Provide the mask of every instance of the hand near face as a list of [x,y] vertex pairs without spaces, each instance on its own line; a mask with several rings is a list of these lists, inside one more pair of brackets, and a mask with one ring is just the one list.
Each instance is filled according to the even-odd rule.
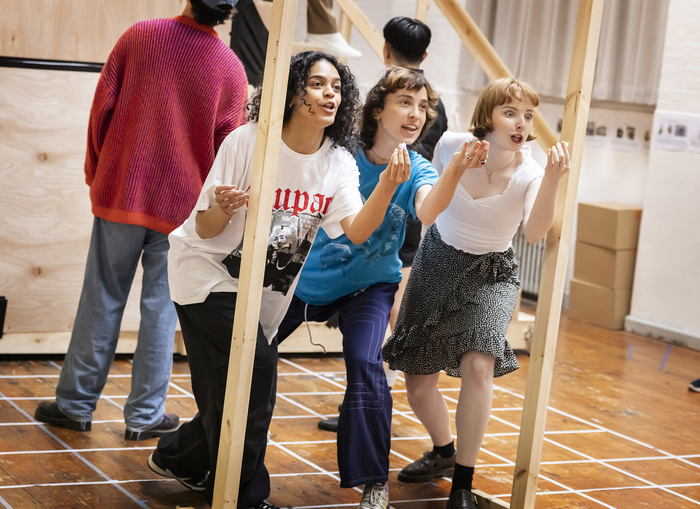
[[547,155],[547,164],[545,168],[545,176],[554,181],[558,181],[570,168],[570,158],[568,150],[569,142],[559,142],[549,149]]
[[248,193],[236,189],[236,186],[217,186],[215,189],[215,199],[218,205],[226,215],[231,216],[248,203],[249,197]]
[[408,181],[410,177],[411,163],[409,154],[405,143],[401,143],[398,148],[394,151],[386,168],[382,173],[380,177],[380,182],[392,185],[396,187],[400,184]]
[[460,151],[456,152],[451,158],[450,163],[456,171],[465,172],[468,169],[473,169],[480,168],[486,161],[488,157],[489,147],[489,143],[485,141],[478,141],[479,140],[470,145],[469,141],[465,141]]

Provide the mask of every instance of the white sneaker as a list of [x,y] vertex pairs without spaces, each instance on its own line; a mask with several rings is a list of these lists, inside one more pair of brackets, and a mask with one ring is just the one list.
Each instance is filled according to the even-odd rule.
[[350,46],[343,36],[338,32],[330,34],[308,34],[306,40],[307,44],[318,46],[330,53],[341,58],[354,58],[358,59],[362,57],[362,53],[358,50]]
[[357,509],[387,509],[389,505],[389,498],[388,485],[385,483],[378,483],[380,484],[366,485],[362,495],[361,501]]

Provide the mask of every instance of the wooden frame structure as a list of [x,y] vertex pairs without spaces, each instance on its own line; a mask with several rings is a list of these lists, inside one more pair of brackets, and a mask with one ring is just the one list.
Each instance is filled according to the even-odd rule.
[[[574,212],[604,0],[580,0],[561,136],[561,140],[569,142],[572,163],[570,172],[559,184],[554,224],[547,235],[533,340],[532,345],[511,501],[510,505],[476,491],[479,508],[511,507],[519,509],[534,508],[544,431],[559,324]],[[254,171],[248,217],[246,225],[238,303],[235,316],[213,505],[213,509],[236,508],[247,411],[258,322],[265,255],[280,139],[288,63],[290,59],[297,0],[274,0],[255,153]],[[433,0],[452,25],[491,80],[512,75],[479,28],[457,0]],[[341,9],[340,29],[347,39],[354,25],[379,58],[383,59],[383,40],[354,0],[335,0]],[[540,144],[547,149],[559,141],[537,111],[534,120]],[[416,17],[425,19],[430,0],[417,0]]]

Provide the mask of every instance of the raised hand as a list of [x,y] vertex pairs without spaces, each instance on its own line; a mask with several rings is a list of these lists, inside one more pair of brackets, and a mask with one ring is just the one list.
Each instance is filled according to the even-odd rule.
[[486,163],[488,157],[489,143],[485,141],[478,141],[478,140],[471,145],[468,141],[465,141],[460,151],[456,152],[452,157],[449,164],[451,164],[455,170],[462,172],[466,171],[468,169],[474,169],[479,168]]
[[236,186],[226,185],[228,186],[217,186],[215,189],[215,199],[217,204],[226,215],[231,216],[237,212],[242,207],[248,203],[249,197],[248,193],[236,189]]
[[389,184],[395,187],[409,180],[411,167],[410,157],[405,143],[401,143],[393,153],[387,166],[380,176],[380,182],[386,185]]
[[550,148],[547,153],[547,164],[545,168],[545,176],[553,181],[557,182],[564,174],[570,170],[570,158],[568,150],[569,142],[559,142]]

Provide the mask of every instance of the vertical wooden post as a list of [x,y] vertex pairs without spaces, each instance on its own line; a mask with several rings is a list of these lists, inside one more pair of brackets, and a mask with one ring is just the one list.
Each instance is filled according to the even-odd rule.
[[352,23],[348,17],[341,8],[338,24],[339,33],[341,34],[348,43],[350,43],[352,31]]
[[[473,19],[461,5],[455,0],[433,0],[460,37],[467,48],[491,80],[495,80],[513,75]],[[534,117],[534,129],[538,136],[537,141],[542,148],[546,151],[557,142],[557,138],[537,108]]]
[[254,156],[254,165],[247,216],[230,356],[215,484],[212,507],[216,509],[237,507],[246,422],[259,318],[265,260],[268,241],[286,94],[297,4],[297,0],[274,0],[264,75],[262,97]]
[[384,39],[377,31],[362,10],[360,9],[355,0],[335,0],[344,15],[350,20],[351,24],[355,27],[372,49],[382,62],[383,60],[383,55]]
[[415,19],[417,19],[425,23],[427,18],[427,14],[430,4],[430,0],[417,0],[416,7]]
[[554,224],[547,236],[545,248],[533,339],[531,347],[527,382],[510,507],[518,509],[534,508],[536,491],[555,353],[557,340],[574,213],[595,65],[604,0],[579,0],[576,29],[563,119],[562,140],[568,141],[571,159],[571,170],[559,184]]

